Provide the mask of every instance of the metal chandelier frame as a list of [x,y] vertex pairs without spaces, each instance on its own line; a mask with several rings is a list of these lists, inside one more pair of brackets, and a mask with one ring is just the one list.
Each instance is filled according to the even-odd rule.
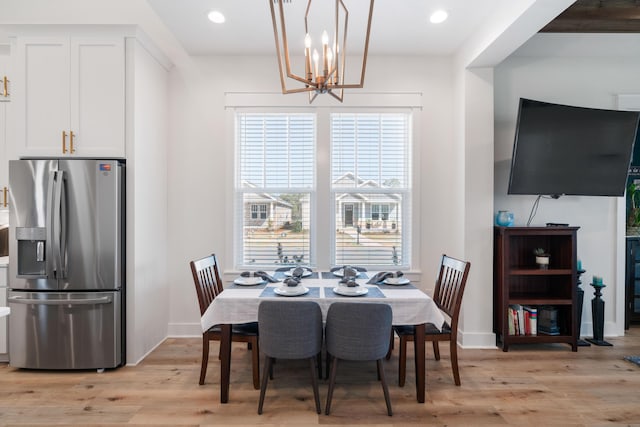
[[[286,0],[267,0],[270,5],[282,91],[283,94],[309,92],[309,103],[313,102],[318,95],[327,93],[343,103],[344,89],[354,89],[363,87],[366,67],[374,0],[370,0],[361,72],[359,83],[344,83],[344,79],[346,60],[346,47],[349,12],[344,4],[343,0],[335,0],[335,17],[333,33],[333,48],[329,47],[327,31],[323,34],[322,49],[322,68],[320,72],[319,55],[315,50],[314,55],[315,68],[312,64],[312,59],[308,26],[310,6],[313,0],[308,0],[304,18],[305,26],[305,75],[302,77],[292,72],[283,4]],[[292,79],[304,85],[303,87],[288,89],[286,84],[287,78]],[[340,29],[340,10],[344,13],[343,25]],[[278,12],[277,15],[274,3],[278,3]],[[338,43],[341,38],[343,43]]]

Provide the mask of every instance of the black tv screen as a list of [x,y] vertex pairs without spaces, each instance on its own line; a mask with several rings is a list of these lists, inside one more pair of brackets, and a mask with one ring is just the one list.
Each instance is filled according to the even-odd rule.
[[520,98],[519,108],[508,190],[508,194],[533,195],[548,195],[623,196],[637,130],[640,112],[597,109],[563,105]]

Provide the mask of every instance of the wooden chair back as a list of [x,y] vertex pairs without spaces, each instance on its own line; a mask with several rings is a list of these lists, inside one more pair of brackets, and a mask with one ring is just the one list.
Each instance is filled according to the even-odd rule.
[[203,315],[216,296],[222,292],[223,288],[219,273],[216,256],[213,253],[212,255],[196,260],[190,262],[191,269],[199,303],[201,315]]
[[443,254],[434,292],[434,300],[440,309],[451,318],[451,327],[452,331],[457,330],[458,319],[465,287],[470,267],[470,262],[456,259]]

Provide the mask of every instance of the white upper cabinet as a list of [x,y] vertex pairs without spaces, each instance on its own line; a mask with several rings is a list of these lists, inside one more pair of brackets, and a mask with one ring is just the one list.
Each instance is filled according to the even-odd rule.
[[125,158],[125,60],[124,37],[30,37],[20,36],[16,38],[12,102],[15,107],[16,149],[18,156],[61,156]]

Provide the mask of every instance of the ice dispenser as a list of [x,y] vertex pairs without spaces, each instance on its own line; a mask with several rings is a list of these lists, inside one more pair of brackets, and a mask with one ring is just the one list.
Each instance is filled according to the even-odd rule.
[[18,277],[46,277],[46,261],[45,257],[46,241],[46,228],[40,227],[27,228],[23,227],[16,227],[16,238],[18,245],[18,260],[17,273]]

